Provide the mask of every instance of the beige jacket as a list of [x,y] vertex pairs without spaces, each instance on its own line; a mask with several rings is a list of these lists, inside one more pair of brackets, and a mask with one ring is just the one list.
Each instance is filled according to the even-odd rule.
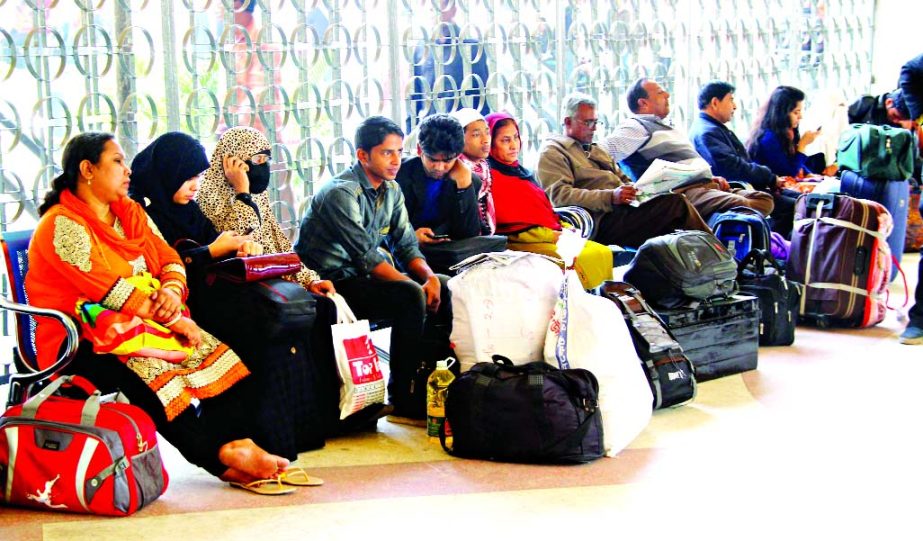
[[589,153],[583,150],[582,145],[574,139],[563,135],[552,135],[543,142],[536,175],[555,207],[572,205],[586,208],[597,222],[602,214],[612,210],[612,192],[618,187],[631,181],[618,167],[607,152],[595,144],[591,145]]

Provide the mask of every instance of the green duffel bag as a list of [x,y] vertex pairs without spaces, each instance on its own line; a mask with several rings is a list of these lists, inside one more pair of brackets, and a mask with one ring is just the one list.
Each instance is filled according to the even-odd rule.
[[903,180],[912,177],[917,145],[914,134],[905,129],[888,126],[878,126],[870,124],[852,124],[841,135],[838,147],[837,160],[840,169],[852,171],[866,178],[888,180]]

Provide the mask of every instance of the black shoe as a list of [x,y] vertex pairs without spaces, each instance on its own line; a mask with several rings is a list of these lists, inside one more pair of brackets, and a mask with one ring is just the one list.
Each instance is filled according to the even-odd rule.
[[342,435],[359,432],[374,431],[377,429],[377,423],[380,418],[390,415],[394,410],[393,406],[379,403],[371,405],[355,413],[340,421],[335,430],[335,435]]

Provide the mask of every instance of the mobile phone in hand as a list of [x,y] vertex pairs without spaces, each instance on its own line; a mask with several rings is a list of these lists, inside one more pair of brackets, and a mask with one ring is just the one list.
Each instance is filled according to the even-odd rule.
[[447,234],[433,234],[429,235],[431,239],[438,240],[448,239],[451,237]]

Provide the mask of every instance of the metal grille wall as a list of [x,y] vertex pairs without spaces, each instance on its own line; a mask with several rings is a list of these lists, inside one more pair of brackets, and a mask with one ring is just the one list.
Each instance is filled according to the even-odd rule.
[[559,127],[558,111],[561,99],[569,90],[584,90],[600,100],[601,134],[624,114],[624,92],[633,80],[644,75],[658,79],[673,95],[673,120],[687,126],[693,116],[695,91],[706,79],[721,78],[736,84],[739,113],[733,127],[744,136],[753,114],[775,84],[794,84],[810,93],[829,85],[851,98],[869,88],[874,0],[311,0],[0,0],[0,219],[2,230],[34,227],[36,207],[56,173],[67,137],[84,130],[114,131],[130,157],[159,134],[171,129],[193,133],[209,148],[224,128],[242,123],[264,129],[273,144],[273,194],[277,216],[291,232],[315,188],[353,161],[352,131],[366,115],[386,114],[410,130],[430,111],[449,111],[462,106],[509,111],[522,120],[525,165],[533,165],[543,136]]

